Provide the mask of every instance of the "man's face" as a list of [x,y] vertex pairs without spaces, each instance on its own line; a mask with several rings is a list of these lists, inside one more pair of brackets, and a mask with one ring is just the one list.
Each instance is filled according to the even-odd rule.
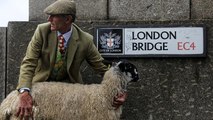
[[48,19],[47,19],[51,24],[51,30],[54,31],[64,31],[67,27],[66,21],[66,17],[61,15],[49,15]]

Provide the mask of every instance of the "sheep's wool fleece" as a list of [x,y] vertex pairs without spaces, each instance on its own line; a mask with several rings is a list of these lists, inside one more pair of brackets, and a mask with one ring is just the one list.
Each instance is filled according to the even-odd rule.
[[[121,113],[121,107],[116,110],[112,106],[113,99],[116,94],[121,90],[120,79],[125,79],[121,75],[116,73],[112,67],[111,69],[106,72],[104,76],[103,80],[101,84],[93,84],[89,85],[75,84],[60,83],[50,82],[43,82],[34,84],[32,90],[32,96],[34,100],[34,105],[33,109],[34,113],[34,120],[39,120],[43,119],[52,120],[119,120]],[[2,119],[5,113],[10,114],[15,112],[15,106],[17,106],[18,95],[18,91],[12,91],[8,96],[2,103],[0,107],[0,119]]]

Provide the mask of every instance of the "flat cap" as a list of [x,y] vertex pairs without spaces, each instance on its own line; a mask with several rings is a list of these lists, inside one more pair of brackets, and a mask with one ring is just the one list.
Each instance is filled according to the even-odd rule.
[[57,1],[48,6],[48,7],[44,9],[44,13],[51,15],[63,14],[67,14],[67,15],[71,14],[72,15],[76,15],[76,5],[74,1],[72,0],[57,0]]

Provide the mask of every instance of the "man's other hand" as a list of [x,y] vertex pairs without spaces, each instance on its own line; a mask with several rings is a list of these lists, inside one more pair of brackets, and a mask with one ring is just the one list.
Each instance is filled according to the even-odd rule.
[[119,93],[118,95],[114,97],[113,105],[112,106],[116,108],[114,109],[118,109],[121,105],[123,105],[126,100],[127,96],[127,92],[122,92],[124,93]]

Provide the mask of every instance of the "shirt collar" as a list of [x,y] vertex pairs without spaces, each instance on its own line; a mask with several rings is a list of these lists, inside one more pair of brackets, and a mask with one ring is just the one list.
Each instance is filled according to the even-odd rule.
[[[65,47],[66,47],[69,40],[71,36],[72,32],[72,28],[71,26],[71,30],[63,34],[63,36],[65,40]],[[61,34],[58,30],[57,32],[57,36],[60,36]]]

